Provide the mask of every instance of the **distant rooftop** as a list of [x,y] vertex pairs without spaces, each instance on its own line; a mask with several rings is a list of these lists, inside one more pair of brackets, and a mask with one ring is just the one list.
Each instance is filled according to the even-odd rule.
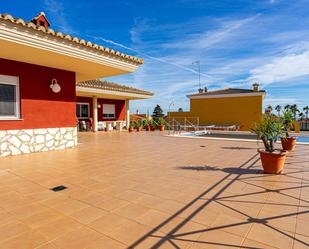
[[203,92],[189,95],[187,96],[192,96],[215,95],[235,94],[250,93],[254,93],[258,92],[263,93],[267,92],[265,90],[261,90],[257,91],[251,89],[247,89],[231,88],[227,88],[225,89],[218,90]]

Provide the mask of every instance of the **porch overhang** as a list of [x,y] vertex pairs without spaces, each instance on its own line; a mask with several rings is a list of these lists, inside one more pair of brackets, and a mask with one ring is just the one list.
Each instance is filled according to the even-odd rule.
[[129,100],[136,100],[147,99],[153,96],[151,95],[150,95],[135,93],[116,91],[103,89],[99,89],[83,87],[76,87],[76,94],[77,96],[86,97],[92,97],[94,96],[100,98],[110,99]]
[[0,58],[18,61],[70,71],[76,72],[76,80],[81,81],[104,77],[113,76],[133,72],[143,63],[142,59],[131,56],[88,42],[84,40],[49,29],[45,29],[44,27],[36,28],[33,23],[24,21],[21,19],[15,19],[8,15],[0,15]]

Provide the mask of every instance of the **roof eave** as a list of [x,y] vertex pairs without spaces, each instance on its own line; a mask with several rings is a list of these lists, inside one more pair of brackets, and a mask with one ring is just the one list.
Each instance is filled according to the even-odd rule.
[[153,93],[138,93],[123,91],[119,91],[102,89],[86,87],[82,87],[78,86],[76,88],[77,96],[93,96],[102,97],[107,98],[105,97],[111,98],[124,99],[128,100],[147,99],[153,97]]

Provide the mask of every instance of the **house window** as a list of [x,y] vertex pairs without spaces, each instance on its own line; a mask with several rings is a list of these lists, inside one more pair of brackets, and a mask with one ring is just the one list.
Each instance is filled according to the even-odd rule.
[[76,112],[76,114],[77,118],[82,119],[88,119],[90,116],[90,110],[89,103],[77,103]]
[[20,111],[19,86],[19,78],[17,77],[4,75],[0,75],[0,120],[15,119],[19,119],[20,117]]
[[114,119],[116,117],[115,112],[115,105],[113,104],[103,104],[103,119]]

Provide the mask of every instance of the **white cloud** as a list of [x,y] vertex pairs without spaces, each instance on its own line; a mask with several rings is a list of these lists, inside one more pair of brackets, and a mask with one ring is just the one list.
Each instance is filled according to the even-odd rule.
[[220,28],[211,31],[207,31],[203,33],[191,34],[184,39],[179,41],[167,43],[162,45],[162,47],[172,49],[204,49],[209,48],[215,45],[223,42],[229,39],[234,36],[236,31],[255,20],[259,15],[256,16],[238,20],[229,21],[222,23]]
[[69,24],[65,16],[65,10],[63,5],[62,2],[61,2],[54,0],[44,0],[44,4],[46,9],[46,11],[57,23],[53,26],[58,26],[58,27],[62,32],[71,34],[76,33]]
[[250,70],[251,75],[248,80],[262,82],[260,83],[268,84],[272,83],[281,82],[295,78],[303,76],[309,75],[309,50],[306,51],[299,54],[290,54],[280,57],[274,58],[271,62],[259,67]]

